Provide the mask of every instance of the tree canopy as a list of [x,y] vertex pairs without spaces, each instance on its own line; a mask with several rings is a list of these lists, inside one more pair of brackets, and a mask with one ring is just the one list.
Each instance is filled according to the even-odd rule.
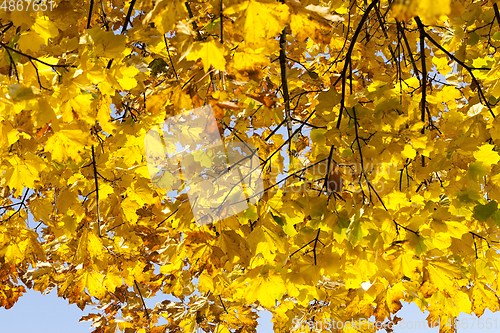
[[[302,320],[345,322],[374,316],[377,322],[397,323],[401,301],[413,302],[429,312],[428,323],[441,321],[440,332],[454,332],[453,321],[461,312],[482,315],[486,309],[499,311],[500,141],[500,53],[500,16],[497,1],[432,0],[347,0],[222,0],[180,1],[176,0],[2,1],[0,16],[0,307],[11,308],[28,287],[44,293],[56,288],[58,295],[81,308],[98,303],[98,312],[83,318],[94,322],[95,333],[131,332],[255,332],[259,308],[271,311],[275,332],[289,332]],[[226,146],[255,147],[258,176],[244,184],[263,183],[244,202],[249,207],[209,223],[198,223],[184,188],[174,188],[171,177],[161,183],[153,181],[146,148],[147,133],[162,124],[185,112],[207,106],[217,123],[198,131],[184,128],[183,133],[193,140],[203,135],[220,134]],[[189,176],[190,166],[211,167],[215,152],[203,149],[181,168]],[[164,293],[177,297],[179,302],[166,300],[149,309],[143,299]],[[232,167],[212,168],[210,181],[216,186],[219,177]],[[227,213],[232,205],[222,202],[220,209]],[[378,328],[369,326],[357,330],[373,332]],[[157,323],[162,316],[168,324]]]

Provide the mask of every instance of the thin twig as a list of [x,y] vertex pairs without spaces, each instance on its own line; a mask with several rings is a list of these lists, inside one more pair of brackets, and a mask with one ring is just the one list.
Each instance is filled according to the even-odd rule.
[[87,25],[87,29],[90,29],[91,19],[94,3],[94,0],[91,0],[90,2],[90,6],[89,11]]
[[[30,189],[28,188],[24,194],[22,198],[20,204],[19,202],[19,207],[14,214],[10,215],[7,219],[0,221],[0,223],[1,223],[5,222],[9,220],[17,214],[18,214],[23,206],[26,206],[24,202],[28,193]],[[24,188],[23,189],[24,191]]]
[[103,15],[103,20],[107,31],[109,31],[109,26],[106,14],[104,5],[104,1],[102,0],[100,0],[102,13]]
[[500,25],[500,14],[497,3],[494,3],[493,6],[495,14],[495,16],[499,25]]
[[12,73],[12,69],[14,69],[14,72],[16,76],[17,81],[20,82],[16,64],[14,61],[12,56],[9,50],[10,49],[6,49],[8,56],[10,60],[10,67],[9,74],[11,77]]
[[180,209],[178,208],[173,212],[168,216],[168,217],[163,220],[157,225],[155,229],[159,228],[161,225],[162,224],[172,216]]
[[[486,98],[482,89],[479,82],[473,73],[473,70],[491,70],[491,68],[482,67],[482,68],[471,67],[466,65],[466,64],[457,58],[438,43],[424,30],[425,37],[433,44],[451,58],[468,71],[471,76],[472,80],[476,85],[479,93],[480,101],[482,100],[489,110],[490,114],[495,118],[496,117],[489,103]],[[414,19],[418,24],[422,24],[420,18],[418,16]]]
[[55,68],[58,67],[66,68],[67,67],[71,67],[76,68],[76,66],[74,65],[66,65],[50,64],[31,56],[15,49],[10,47],[7,45],[1,42],[0,41],[0,46],[5,48],[5,49],[9,50],[26,57],[29,59],[36,61],[47,66]]
[[133,11],[135,4],[136,0],[131,0],[127,14],[121,31],[121,34],[123,34],[126,32],[128,24],[129,24],[131,15]]
[[145,302],[138,285],[136,280],[134,280],[134,283],[137,289],[142,302],[145,313],[148,320],[149,321],[151,320],[149,316],[149,315]]
[[342,91],[341,104],[339,112],[339,115],[336,128],[340,128],[345,101],[345,84],[347,69],[349,65],[352,52],[354,48],[357,39],[363,27],[364,22],[366,21],[370,12],[375,6],[378,2],[378,0],[374,0],[368,7],[365,12],[361,19],[359,24],[351,40],[348,50],[346,54],[344,65],[341,75],[342,81]]
[[[288,137],[290,139],[292,138],[292,130],[293,132],[292,126],[290,105],[287,79],[287,75],[286,70],[287,72],[286,61],[286,43],[287,45],[286,36],[286,32],[287,28],[285,27],[282,32],[280,38],[280,65],[281,75],[282,89],[285,108],[285,118],[287,127]],[[289,143],[289,158],[292,158],[291,150],[291,146],[292,140],[290,140]]]
[[[130,20],[131,15],[133,11],[136,0],[131,0],[123,26],[120,34],[123,35],[126,33],[127,27]],[[113,62],[113,59],[110,59],[108,63],[106,68],[109,69],[110,69]],[[106,22],[106,26],[108,31],[109,31],[109,29],[107,25],[107,20]],[[103,8],[102,6],[103,14],[104,12],[104,6]],[[103,4],[102,0],[101,1],[101,5],[103,6]]]
[[226,308],[222,299],[220,295],[218,296],[221,303],[225,312],[228,313],[229,313]]
[[[422,76],[421,87],[422,91],[421,104],[421,120],[424,124],[423,129],[422,127],[421,133],[424,134],[425,130],[425,121],[426,105],[427,83],[427,74],[425,55],[425,38],[426,34],[423,25],[421,21],[416,19],[416,20],[420,34],[420,56],[422,71]],[[422,154],[421,159],[422,167],[425,167],[425,158]]]
[[168,43],[166,37],[166,35],[164,35],[164,40],[165,46],[167,50],[167,52],[171,65],[173,71],[177,79],[178,81],[179,79],[179,77],[176,71],[170,54],[169,49]]
[[96,164],[95,154],[94,150],[94,146],[92,146],[92,161],[94,177],[95,182],[96,202],[97,217],[98,227],[98,232],[100,238],[101,236],[100,218],[99,207],[99,195],[98,178],[98,174]]

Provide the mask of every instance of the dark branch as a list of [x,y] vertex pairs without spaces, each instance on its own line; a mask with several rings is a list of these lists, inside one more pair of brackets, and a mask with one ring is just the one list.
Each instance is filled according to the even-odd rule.
[[90,2],[90,6],[89,11],[87,25],[87,29],[90,29],[91,19],[94,3],[94,0],[91,0]]
[[102,0],[100,0],[102,13],[103,17],[103,20],[107,31],[109,31],[109,26],[106,14],[104,5],[104,1]]
[[495,14],[495,16],[499,25],[500,25],[500,14],[497,3],[494,3],[493,6]]
[[[425,124],[421,131],[422,134],[424,134],[425,128],[426,101],[427,87],[427,73],[425,57],[425,37],[426,35],[424,27],[421,21],[416,18],[416,20],[420,34],[420,57],[422,69],[422,76],[421,87],[422,91],[421,104],[421,121]],[[421,159],[422,163],[422,167],[425,167],[425,158],[422,154]]]
[[176,71],[170,54],[169,49],[168,43],[166,37],[166,35],[162,36],[164,37],[165,46],[167,50],[167,52],[170,62],[172,69],[177,79],[178,81],[179,79],[179,77]]
[[348,67],[350,63],[351,55],[355,45],[357,39],[363,27],[364,22],[366,21],[370,12],[375,6],[378,2],[378,0],[374,0],[368,7],[365,12],[361,19],[355,32],[352,38],[346,55],[343,69],[341,74],[342,80],[342,91],[341,104],[339,112],[339,115],[336,128],[340,128],[345,101],[345,94],[346,75]]
[[96,202],[97,217],[98,227],[98,232],[100,238],[101,236],[100,218],[99,207],[99,195],[98,178],[98,174],[96,164],[95,154],[94,150],[94,146],[92,146],[92,162],[94,177],[95,182]]
[[123,34],[126,32],[128,24],[129,24],[131,15],[133,11],[135,4],[136,0],[131,0],[129,8],[121,31],[121,34]]
[[31,56],[15,49],[10,47],[7,45],[1,42],[0,41],[0,46],[8,50],[9,50],[26,57],[29,59],[36,61],[42,64],[53,68],[62,67],[62,68],[71,67],[76,68],[76,66],[74,65],[66,65],[50,64]]
[[134,283],[136,287],[142,302],[145,313],[148,320],[149,321],[151,320],[149,316],[149,315],[145,302],[138,285],[135,279],[134,282]]
[[[133,11],[136,0],[131,0],[129,8],[123,25],[121,32],[122,35],[126,33],[127,27],[130,20],[131,15]],[[113,61],[113,59],[110,59],[108,63],[106,68],[109,69],[110,69]],[[109,30],[109,28],[106,20],[106,25],[108,32]],[[102,6],[103,14],[104,12],[104,6],[103,8]],[[103,6],[103,4],[102,0],[101,1],[101,5]]]
[[[287,59],[286,54],[286,43],[287,45],[286,36],[286,32],[287,28],[285,27],[282,32],[280,38],[280,58],[279,56],[280,61],[281,79],[283,95],[284,102],[285,108],[285,117],[287,128],[288,136],[289,140],[292,136],[293,129],[292,128],[291,115],[289,95],[288,89],[286,59]],[[291,141],[290,139],[289,152],[290,157],[291,155]]]
[[[489,103],[484,95],[483,91],[478,81],[474,75],[472,70],[491,70],[491,68],[477,68],[468,66],[463,62],[458,59],[452,54],[445,49],[431,37],[428,33],[424,31],[425,36],[428,40],[452,59],[468,71],[471,76],[472,80],[477,87],[480,99],[482,99],[489,110],[494,119],[495,115]],[[422,24],[419,17],[415,17],[415,21],[420,25]]]

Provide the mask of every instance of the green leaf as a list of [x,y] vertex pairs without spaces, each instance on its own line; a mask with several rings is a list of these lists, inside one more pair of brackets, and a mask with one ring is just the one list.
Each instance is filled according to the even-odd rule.
[[[5,48],[4,51],[4,58],[5,62],[9,65],[11,64],[11,60],[15,63],[19,63],[21,59],[21,55],[19,53],[9,50]],[[18,41],[20,37],[19,35],[15,35],[9,42],[7,46],[13,49],[16,49],[16,46]]]
[[479,204],[474,207],[474,212],[473,217],[479,221],[482,222],[486,222],[486,220],[494,214],[498,209],[498,205],[496,201],[491,201],[485,205],[483,205]]
[[477,33],[473,32],[469,34],[469,37],[467,41],[467,44],[472,46],[473,45],[477,44],[479,40],[479,35]]
[[499,226],[500,226],[500,210],[498,210],[494,212],[491,217],[494,222]]
[[271,214],[273,218],[276,222],[283,230],[287,234],[291,236],[293,236],[297,233],[292,222],[291,224],[287,219],[277,215],[275,215],[271,213]]
[[285,222],[284,220],[281,216],[275,215],[271,213],[272,216],[275,221],[279,226],[283,228],[284,224],[285,226]]
[[468,173],[472,180],[476,182],[477,182],[484,176],[488,174],[488,170],[485,168],[483,163],[481,162],[472,162],[474,163],[470,163]]
[[355,211],[357,212],[352,216],[351,221],[348,228],[346,232],[347,238],[351,243],[352,245],[356,245],[359,242],[361,242],[365,234],[364,230],[362,228],[360,221],[361,217],[363,214],[363,210],[362,207],[359,211]]
[[154,77],[155,76],[158,74],[164,73],[168,71],[168,66],[166,62],[161,58],[157,58],[155,59],[149,63],[148,67],[151,68],[151,73]]
[[220,24],[220,17],[218,17],[218,18],[212,21],[205,25],[205,29],[209,32],[214,32],[216,29]]
[[252,221],[253,221],[257,220],[258,216],[257,213],[257,209],[255,205],[253,205],[250,207],[244,212],[243,217],[243,218],[248,219],[249,219]]

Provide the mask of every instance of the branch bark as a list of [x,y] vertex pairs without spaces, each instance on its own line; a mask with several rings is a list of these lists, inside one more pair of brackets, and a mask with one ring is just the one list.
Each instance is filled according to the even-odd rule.
[[[123,26],[120,34],[125,34],[132,13],[135,5],[136,0],[131,0]],[[110,70],[113,60],[114,59],[110,59],[106,68]],[[103,14],[104,12],[104,6],[103,8],[102,6]],[[106,25],[108,32],[109,30],[109,29],[107,25]],[[101,0],[101,5],[103,6],[103,4]]]
[[286,32],[287,28],[285,27],[282,32],[280,38],[280,59],[281,79],[283,96],[285,108],[285,120],[286,122],[289,141],[289,155],[291,159],[291,150],[292,126],[291,113],[289,97],[288,85],[287,81],[286,54]]
[[[425,39],[426,35],[424,27],[421,21],[417,18],[415,18],[420,34],[420,56],[422,71],[422,76],[421,87],[422,91],[421,106],[421,120],[424,124],[421,133],[424,134],[425,130],[425,118],[426,104],[427,82],[427,72],[425,58]],[[425,167],[425,158],[422,154],[421,159],[422,167]]]
[[87,25],[87,29],[90,29],[91,18],[93,10],[94,2],[94,0],[91,0],[90,2],[90,6],[89,11]]
[[375,6],[378,2],[378,0],[374,0],[368,7],[365,12],[361,19],[355,32],[351,40],[346,56],[343,69],[341,74],[342,82],[342,91],[341,104],[339,112],[339,115],[336,127],[339,129],[341,124],[342,116],[343,111],[345,103],[345,94],[346,76],[347,70],[349,65],[352,52],[357,39],[363,27],[364,23],[367,19],[370,12]]
[[92,146],[92,162],[94,177],[95,182],[96,202],[97,217],[98,227],[98,232],[100,238],[101,236],[100,218],[99,207],[99,194],[98,179],[98,175],[95,156],[94,146]]
[[[458,59],[452,54],[445,49],[438,43],[423,29],[423,32],[426,38],[439,49],[445,53],[449,57],[460,65],[468,71],[471,76],[472,80],[476,85],[479,93],[480,100],[482,99],[489,110],[490,114],[495,118],[495,115],[489,103],[486,98],[478,80],[476,78],[472,71],[475,70],[491,70],[491,68],[479,68],[471,67],[467,65],[463,62]],[[420,19],[418,16],[414,18],[416,22],[421,25],[422,24]]]

